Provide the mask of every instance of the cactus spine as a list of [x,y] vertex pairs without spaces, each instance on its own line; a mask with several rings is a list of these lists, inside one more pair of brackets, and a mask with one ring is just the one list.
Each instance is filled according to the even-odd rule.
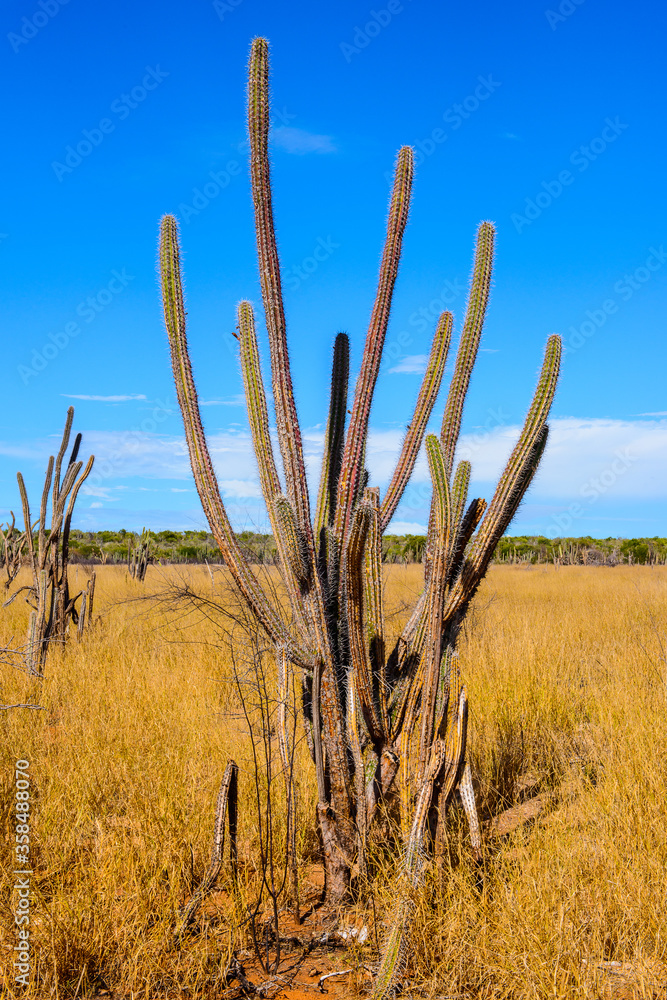
[[386,651],[382,595],[381,538],[397,508],[414,467],[442,381],[454,321],[449,312],[439,318],[424,379],[395,470],[384,498],[366,484],[364,461],[371,405],[379,373],[411,194],[414,153],[404,146],[397,158],[378,287],[346,429],[350,341],[342,332],[335,339],[329,412],[315,518],[311,523],[301,436],[292,387],[271,192],[268,153],[268,43],[260,37],[252,43],[249,68],[248,117],[251,174],[261,288],[269,342],[273,397],[285,491],[281,487],[269,431],[270,421],[260,365],[252,308],[244,301],[238,311],[240,357],[254,449],[292,613],[289,623],[284,610],[271,602],[244,561],[229,523],[209,456],[187,348],[177,224],[173,215],[162,218],[160,242],[163,302],[175,381],[196,485],[212,531],[243,598],[276,650],[283,691],[293,675],[302,682],[304,722],[315,767],[318,794],[317,817],[323,846],[328,902],[334,905],[347,895],[354,871],[364,871],[367,836],[380,800],[399,799],[405,850],[401,871],[402,898],[383,952],[375,996],[384,997],[397,983],[410,914],[410,896],[434,840],[441,834],[448,803],[457,787],[468,815],[473,847],[478,852],[480,840],[470,768],[466,761],[467,700],[455,651],[460,626],[492,555],[532,480],[546,443],[546,422],[556,387],[560,357],[560,338],[550,337],[540,378],[523,430],[489,506],[479,497],[467,502],[470,464],[454,464],[466,394],[479,347],[491,283],[495,230],[489,221],[479,226],[471,286],[453,377],[449,388],[440,436],[430,435],[425,440],[433,491],[426,555],[424,591],[394,648]]

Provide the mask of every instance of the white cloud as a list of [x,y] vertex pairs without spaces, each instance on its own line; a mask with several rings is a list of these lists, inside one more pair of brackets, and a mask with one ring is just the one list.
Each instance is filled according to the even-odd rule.
[[423,354],[419,355],[409,355],[404,357],[395,365],[388,370],[388,374],[422,374],[425,372],[428,359],[428,355]]
[[[581,500],[583,490],[597,479],[608,483],[604,496],[627,505],[627,516],[634,515],[633,504],[654,500],[667,502],[667,418],[615,420],[617,419],[568,417],[553,419],[547,451],[529,495],[531,504],[547,506]],[[114,509],[121,495],[127,497],[130,492],[193,493],[192,472],[183,436],[127,432],[89,431],[84,438],[85,453],[97,456],[93,471],[83,490],[90,499]],[[226,428],[208,436],[209,450],[231,513],[256,508],[260,521],[261,496],[251,437],[247,429]],[[489,497],[521,430],[517,425],[494,425],[461,435],[456,458],[471,460],[474,495]],[[370,430],[366,451],[371,484],[386,490],[405,436],[403,427]],[[392,532],[423,533],[431,492],[428,468],[422,451]],[[324,433],[321,427],[305,428],[302,440],[312,498],[318,486]],[[0,443],[0,455],[27,457],[42,476],[44,456],[53,451],[52,442],[43,441],[12,445]],[[274,431],[274,456],[280,466],[280,457]]]
[[427,535],[427,525],[417,522],[398,520],[391,521],[386,534],[405,535]]
[[[582,490],[598,476],[615,477],[609,491],[615,498],[646,500],[667,497],[667,420],[621,420],[602,418],[573,418],[556,418],[550,422],[550,434],[546,452],[531,492],[532,499],[547,498],[579,499]],[[461,435],[456,458],[468,458],[473,464],[473,477],[476,481],[492,483],[496,481],[519,435],[520,427],[502,426],[475,434]]]
[[281,126],[271,133],[273,143],[280,148],[289,153],[299,155],[314,153],[322,154],[336,152],[336,147],[331,136],[314,134],[302,129],[288,126]]
[[225,400],[204,400],[200,401],[200,406],[221,406],[236,407],[245,405],[245,398],[242,393]]
[[262,495],[258,482],[246,480],[230,480],[219,480],[219,484],[224,498],[235,498],[261,499]]
[[61,393],[61,396],[67,398],[87,401],[110,402],[122,402],[139,400],[139,401],[147,399],[146,395],[142,394],[122,395],[111,395],[107,396],[82,394],[67,394]]

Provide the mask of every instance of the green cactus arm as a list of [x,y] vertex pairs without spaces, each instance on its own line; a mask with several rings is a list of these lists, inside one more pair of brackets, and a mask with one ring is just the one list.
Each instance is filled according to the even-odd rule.
[[260,479],[261,488],[266,504],[281,563],[285,568],[285,582],[293,614],[300,627],[304,627],[304,609],[301,591],[306,584],[310,574],[307,556],[289,499],[283,496],[275,463],[271,439],[268,412],[257,343],[253,310],[249,302],[240,302],[237,312],[241,366],[250,428]]
[[558,380],[562,347],[560,336],[553,335],[548,339],[538,384],[518,441],[510,457],[463,566],[461,574],[450,592],[445,613],[448,618],[467,604],[487,569],[496,544],[506,529],[534,475],[546,442],[546,422],[553,400]]
[[384,735],[379,713],[375,703],[366,627],[365,601],[363,572],[364,556],[368,533],[373,514],[371,505],[366,499],[357,505],[348,538],[344,559],[345,605],[351,665],[365,722],[374,743],[379,743]]
[[270,433],[269,418],[258,350],[253,309],[249,302],[243,300],[237,308],[241,368],[244,385],[247,411],[264,500],[268,508],[281,491],[281,486],[275,463]]
[[451,339],[453,317],[450,312],[443,312],[439,318],[434,337],[427,366],[415,408],[391,482],[383,500],[381,514],[381,532],[385,532],[394,514],[412,474],[427,425],[441,385]]
[[284,623],[269,603],[262,589],[245,561],[229,521],[221,496],[205,438],[187,345],[185,314],[180,265],[180,253],[176,220],[168,214],[162,219],[159,253],[165,323],[169,340],[173,373],[195,482],[202,506],[217,544],[243,597],[260,624],[275,643],[284,643],[291,647],[291,655],[305,665],[311,664],[310,656],[294,647],[293,641]]
[[445,407],[441,432],[441,437],[447,474],[451,475],[455,451],[459,436],[464,404],[482,333],[491,284],[494,250],[495,228],[491,222],[482,222],[478,229],[472,278],[465,317],[453,375]]
[[486,500],[477,497],[471,501],[462,519],[452,556],[448,579],[448,587],[452,586],[460,571],[466,548],[486,509],[487,505]]
[[300,588],[306,588],[311,568],[308,561],[303,542],[290,501],[286,496],[279,494],[273,498],[271,505],[272,520],[275,525],[274,529],[282,557],[291,570]]
[[333,358],[329,412],[325,435],[323,459],[315,518],[315,543],[319,551],[322,529],[333,523],[343,451],[349,375],[349,339],[345,333],[338,333],[335,340]]
[[434,434],[426,437],[426,450],[433,487],[433,496],[436,530],[434,554],[428,589],[425,650],[423,654],[424,662],[424,676],[421,703],[421,727],[419,753],[419,775],[424,774],[434,734],[435,709],[439,684],[442,655],[442,620],[447,588],[448,562],[452,543],[453,527],[452,519],[453,509],[444,453],[439,440]]
[[268,149],[269,123],[269,48],[266,38],[255,38],[252,44],[249,65],[248,96],[248,128],[250,147],[250,168],[261,288],[270,348],[274,402],[276,410],[278,436],[288,496],[295,510],[298,524],[313,559],[314,555],[308,493],[301,435],[293,393],[287,342],[279,260],[274,225]]
[[338,536],[344,544],[359,491],[359,486],[363,471],[363,458],[373,395],[379,372],[394,288],[400,260],[403,236],[408,217],[413,171],[413,150],[404,146],[398,153],[385,242],[376,297],[372,312],[364,350],[361,368],[357,381],[349,425],[345,442],[334,526]]
[[356,824],[358,841],[358,858],[361,863],[360,867],[363,869],[367,831],[368,812],[366,806],[366,791],[365,772],[361,742],[361,725],[359,717],[359,698],[356,673],[354,669],[348,671],[347,684],[347,704],[346,708],[347,730],[351,754],[354,766],[354,777],[356,808],[355,820]]
[[377,693],[377,699],[384,733],[389,734],[390,729],[388,703],[388,686],[386,674],[382,566],[382,540],[380,518],[379,490],[375,488],[367,488],[364,492],[364,498],[368,505],[370,512],[364,559],[365,563],[365,609],[372,675]]
[[459,532],[461,530],[471,473],[471,465],[469,461],[460,461],[456,468],[452,485],[452,515],[453,541],[455,542]]
[[55,461],[52,502],[52,510],[56,509],[60,487],[60,480],[62,463],[69,441],[74,415],[74,407],[70,406],[67,412],[66,421],[60,448]]
[[458,692],[452,692],[452,662],[455,655],[452,645],[447,645],[442,655],[435,709],[435,718],[434,733],[439,738],[443,738],[446,734],[445,724],[447,717],[447,709],[450,702],[450,693],[454,698],[458,698]]

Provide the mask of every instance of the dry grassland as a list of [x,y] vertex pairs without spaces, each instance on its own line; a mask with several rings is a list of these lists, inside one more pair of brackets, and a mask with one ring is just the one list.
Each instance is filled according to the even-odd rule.
[[[2,704],[34,700],[46,709],[1,711],[0,796],[4,839],[0,907],[3,991],[7,997],[210,997],[228,995],[221,977],[233,949],[250,949],[248,924],[241,927],[244,905],[255,897],[259,857],[252,756],[227,647],[217,614],[134,599],[185,579],[210,598],[221,590],[222,572],[213,587],[206,569],[151,568],[143,588],[118,567],[98,568],[97,625],[82,641],[51,653],[40,686],[6,664],[0,668]],[[471,708],[470,750],[486,832],[485,858],[479,869],[470,857],[462,814],[453,809],[448,853],[430,866],[416,903],[413,945],[408,963],[409,996],[502,998],[664,996],[667,949],[667,662],[667,568],[605,567],[493,567],[479,594],[459,647]],[[235,896],[227,870],[182,947],[174,948],[170,936],[175,917],[208,866],[215,796],[229,756],[239,763],[239,889]],[[14,765],[17,758],[29,759],[33,794],[32,859],[33,983],[27,991],[13,983],[14,926],[12,922]],[[376,936],[393,904],[392,864],[378,847],[373,899],[363,886],[359,902],[341,921],[371,928],[365,946],[308,957],[302,973],[352,967],[354,975],[325,983],[332,995],[350,996],[367,981],[363,966],[373,966]],[[317,872],[313,772],[303,740],[298,749],[299,847],[302,906],[312,901]],[[392,566],[386,570],[387,601],[396,608],[396,629],[419,588],[420,566]],[[0,616],[0,645],[11,645],[24,636],[27,608],[18,600]],[[282,818],[277,815],[277,853],[281,854]]]

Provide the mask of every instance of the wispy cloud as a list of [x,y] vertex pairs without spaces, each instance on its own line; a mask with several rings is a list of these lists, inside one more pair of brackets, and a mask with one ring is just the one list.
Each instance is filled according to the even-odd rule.
[[395,365],[389,369],[389,373],[402,374],[422,374],[425,372],[428,359],[427,355],[423,354],[421,355],[409,355],[404,357]]
[[70,394],[60,393],[65,398],[87,401],[106,402],[122,402],[140,400],[146,400],[147,396],[143,394],[115,395],[111,395],[105,396],[101,395],[81,394]]
[[200,406],[224,406],[237,407],[245,405],[245,400],[243,394],[239,394],[228,399],[218,400],[204,400],[200,401]]
[[302,155],[310,153],[326,154],[337,152],[336,147],[331,136],[312,133],[302,129],[289,126],[282,126],[272,132],[273,144],[291,154]]

